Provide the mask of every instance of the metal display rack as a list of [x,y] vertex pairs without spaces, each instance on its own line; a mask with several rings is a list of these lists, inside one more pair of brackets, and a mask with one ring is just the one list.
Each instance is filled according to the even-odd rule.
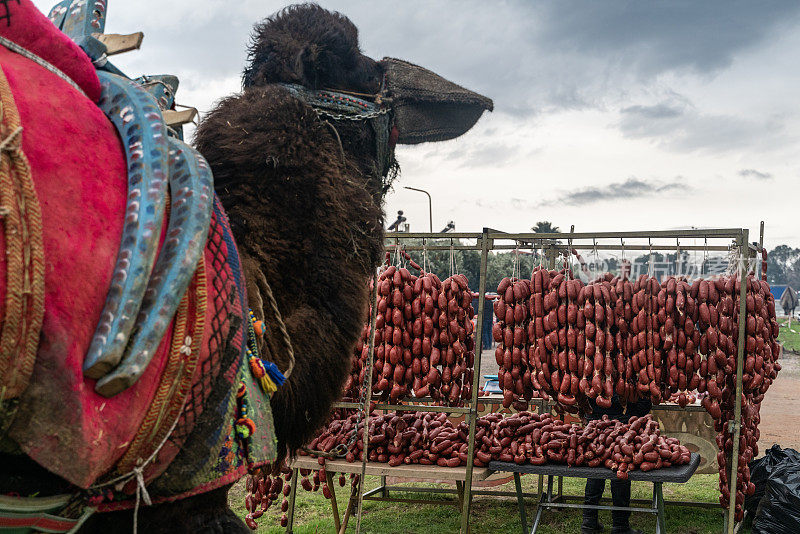
[[[697,229],[672,231],[535,233],[506,233],[484,227],[482,233],[386,233],[386,251],[392,251],[403,241],[422,240],[423,245],[402,246],[404,251],[441,251],[472,250],[480,251],[480,266],[478,302],[483,303],[486,293],[487,264],[490,251],[529,249],[542,252],[550,268],[554,268],[559,255],[566,257],[574,250],[607,251],[648,251],[674,251],[678,260],[683,251],[735,252],[738,275],[744,280],[749,272],[750,261],[763,244],[763,221],[761,227],[761,242],[758,247],[749,243],[749,230],[740,228],[722,229]],[[408,404],[377,403],[374,408],[380,410],[443,412],[450,414],[463,414],[469,427],[467,461],[461,499],[460,533],[469,533],[469,520],[473,491],[473,465],[481,358],[484,305],[479,305],[477,312],[477,322],[474,332],[476,349],[471,397],[464,407],[436,406],[428,403],[431,399],[409,399]],[[369,447],[369,407],[372,401],[372,380],[378,284],[373,284],[366,375],[366,394],[362,402],[341,402],[334,404],[334,408],[360,409],[365,421],[360,478],[357,490],[356,533],[360,533]],[[733,519],[738,465],[741,412],[741,395],[736,395],[734,419],[728,423],[733,430],[733,450],[730,460],[730,505],[725,515],[724,533],[733,534],[735,526]],[[741,391],[744,362],[745,320],[739,320],[736,390]],[[747,283],[740,285],[740,317],[746,317],[746,299]],[[290,521],[287,532],[291,532],[297,476],[293,476],[290,503]],[[682,245],[681,240],[704,240],[704,245]],[[450,240],[450,245],[426,245],[426,241],[437,241]],[[708,240],[729,240],[727,245],[709,245]],[[653,240],[675,240],[675,244],[654,244]],[[457,240],[475,240],[475,244],[453,243]],[[597,244],[598,240],[613,240],[614,244]]]

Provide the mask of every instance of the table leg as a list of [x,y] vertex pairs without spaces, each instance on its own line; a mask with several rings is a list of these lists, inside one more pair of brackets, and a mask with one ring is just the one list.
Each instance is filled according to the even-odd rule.
[[556,502],[563,502],[563,476],[559,476],[558,479],[558,486]]
[[514,477],[520,516],[522,530],[522,534],[527,534],[527,523],[526,519],[525,506],[521,483],[521,478],[519,473],[515,472]]
[[387,483],[387,477],[384,475],[380,477],[381,490],[381,494],[382,498],[388,498],[389,496],[389,492],[387,488],[386,489]]
[[461,481],[456,480],[455,485],[456,483],[457,494],[457,498],[459,509],[463,507],[464,485],[465,484]]
[[553,483],[553,479],[552,475],[548,475],[548,482],[547,493],[540,496],[539,504],[537,507],[537,512],[533,524],[532,529],[530,534],[534,534],[537,532],[543,510],[546,506],[547,503],[551,502],[551,496]]
[[543,484],[544,476],[540,474],[538,476],[538,484],[537,497],[541,497],[544,487],[543,489]]
[[338,505],[336,500],[335,487],[333,483],[332,473],[325,469],[327,484],[331,494],[331,503],[333,514],[335,530],[338,532],[341,527]]
[[289,499],[288,520],[286,530],[286,534],[293,534],[293,523],[295,507],[295,502],[297,486],[297,483],[299,475],[299,470],[295,468],[292,471],[292,475],[290,492]]
[[[457,498],[457,502],[460,512],[463,513],[463,509],[464,495],[465,491],[464,490],[465,481],[460,481],[456,480]],[[468,523],[467,530],[466,534],[470,534],[471,530],[471,527]]]
[[654,482],[654,491],[656,494],[658,512],[657,515],[657,534],[665,534],[666,532],[665,517],[664,502],[662,484],[661,482]]
[[357,495],[359,486],[356,483],[351,486],[351,491],[347,507],[344,518],[343,518],[341,527],[338,534],[345,534],[348,523],[353,511],[356,506]]

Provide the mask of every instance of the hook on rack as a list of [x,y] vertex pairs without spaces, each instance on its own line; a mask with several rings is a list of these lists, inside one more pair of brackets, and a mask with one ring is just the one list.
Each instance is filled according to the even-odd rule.
[[422,243],[423,251],[422,249],[423,259],[423,270],[424,272],[428,272],[428,267],[427,246],[427,242],[426,238],[422,237]]
[[450,239],[450,276],[453,276],[455,274],[456,268],[455,256],[453,239],[451,237]]

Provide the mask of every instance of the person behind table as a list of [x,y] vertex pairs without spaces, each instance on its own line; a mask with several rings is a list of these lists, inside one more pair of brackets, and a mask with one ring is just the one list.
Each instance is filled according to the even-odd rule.
[[[626,423],[632,416],[641,417],[650,412],[653,403],[648,399],[641,399],[635,403],[629,403],[624,410],[617,395],[612,396],[612,404],[610,408],[604,408],[597,406],[593,399],[589,399],[593,412],[586,416],[587,420],[601,419],[605,414],[611,419],[616,419]],[[629,507],[631,495],[631,481],[614,478],[611,482],[612,503],[616,507]],[[643,534],[640,530],[630,528],[629,520],[631,512],[613,510],[612,515],[612,534]],[[585,490],[585,504],[598,505],[604,492],[605,486],[605,479],[587,479]],[[584,509],[581,534],[598,534],[604,530],[598,519],[598,509]]]

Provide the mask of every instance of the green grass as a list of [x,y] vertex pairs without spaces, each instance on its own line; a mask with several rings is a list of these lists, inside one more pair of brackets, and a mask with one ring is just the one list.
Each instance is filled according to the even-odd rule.
[[[455,506],[446,504],[448,497],[419,493],[403,493],[401,497],[421,499],[431,498],[443,501],[441,505],[431,505],[364,501],[362,532],[381,534],[397,534],[457,533],[459,529],[459,513]],[[473,500],[471,523],[473,532],[483,534],[519,532],[519,516],[516,499],[512,497],[476,496]],[[666,510],[667,531],[676,534],[695,534],[718,533],[722,528],[722,509],[718,506],[708,509],[667,505]],[[334,531],[330,502],[319,493],[308,493],[298,487],[294,527],[295,534],[329,533]],[[717,475],[696,475],[687,484],[664,484],[665,500],[699,501],[717,503]],[[581,514],[580,510],[544,511],[540,530],[543,534],[576,533],[580,531]],[[280,507],[278,503],[259,519],[259,534],[276,534],[285,532],[279,525]],[[634,513],[631,518],[631,526],[652,533],[655,525],[655,516],[651,514]],[[244,516],[243,500],[243,484],[239,483],[230,493],[231,505],[239,516]],[[650,499],[652,495],[652,484],[640,482],[632,482],[632,498]],[[582,495],[585,481],[581,479],[564,479],[564,495]],[[344,488],[337,487],[336,495],[343,516],[350,490],[349,481]],[[537,476],[522,476],[523,488],[525,492],[536,493]],[[529,528],[535,513],[533,499],[528,499],[526,509]],[[600,512],[600,520],[609,530],[611,525],[610,512]],[[367,489],[376,488],[380,480],[376,477],[367,477]],[[492,490],[514,491],[513,481]],[[348,532],[355,532],[355,517],[349,523]],[[447,485],[420,484],[417,486],[447,488]],[[605,497],[611,496],[607,485]]]
[[782,343],[785,350],[788,350],[800,353],[800,322],[793,319],[791,329],[785,326],[788,322],[788,318],[779,318],[778,321],[781,326],[778,341]]

